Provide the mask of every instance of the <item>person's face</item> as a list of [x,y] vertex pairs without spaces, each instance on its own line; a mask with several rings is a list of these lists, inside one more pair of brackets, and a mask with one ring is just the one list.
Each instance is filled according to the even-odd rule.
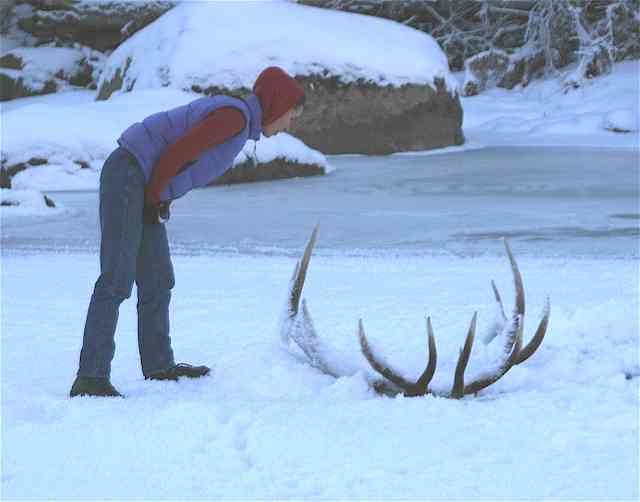
[[302,107],[297,108],[289,110],[283,115],[275,121],[263,127],[263,133],[266,137],[270,137],[280,132],[291,130],[291,122],[301,115],[302,111]]

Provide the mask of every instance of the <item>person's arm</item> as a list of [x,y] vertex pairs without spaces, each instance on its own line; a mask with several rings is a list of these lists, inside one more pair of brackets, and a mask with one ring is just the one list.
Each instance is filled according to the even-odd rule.
[[182,167],[198,158],[202,151],[223,143],[243,130],[246,122],[243,113],[238,109],[231,107],[224,107],[216,110],[166,148],[154,167],[148,184],[145,191],[145,204],[149,206],[157,206],[160,201],[160,196],[173,176],[177,174]]

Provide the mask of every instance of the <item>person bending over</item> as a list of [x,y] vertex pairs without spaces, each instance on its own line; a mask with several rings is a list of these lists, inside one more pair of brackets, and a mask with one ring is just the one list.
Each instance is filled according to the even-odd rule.
[[304,89],[280,67],[270,67],[259,73],[250,95],[242,99],[224,95],[202,97],[182,106],[154,114],[126,129],[117,141],[119,145],[105,161],[100,177],[99,208],[101,234],[100,255],[100,271],[88,308],[77,375],[69,396],[122,396],[110,381],[111,364],[115,351],[114,338],[120,304],[131,295],[134,280],[137,286],[138,342],[143,376],[150,380],[176,380],[182,376],[195,378],[209,374],[209,367],[175,363],[169,331],[169,303],[175,279],[164,222],[169,219],[171,202],[197,187],[205,186],[226,172],[249,139],[256,141],[263,135],[267,137],[290,128],[292,120],[302,112],[305,96]]

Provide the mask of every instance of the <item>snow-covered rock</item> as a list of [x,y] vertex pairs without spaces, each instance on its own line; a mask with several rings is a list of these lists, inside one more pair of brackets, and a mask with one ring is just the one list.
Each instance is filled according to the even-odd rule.
[[604,118],[604,128],[609,131],[623,133],[637,132],[639,129],[639,118],[637,113],[629,109],[617,109],[619,110],[614,110],[607,113]]
[[[170,107],[179,106],[197,98],[195,94],[163,89],[119,95],[108,101],[93,101],[93,93],[88,91],[61,93],[12,101],[8,111],[2,110],[2,169],[4,181],[0,185],[6,187],[43,190],[95,190],[98,186],[100,173],[104,160],[117,145],[116,140],[125,128],[158,110],[159,106]],[[323,154],[308,147],[295,137],[282,133],[269,138],[264,137],[258,142],[249,141],[235,160],[236,168],[222,182],[249,181],[328,173],[332,169]]]
[[31,9],[20,16],[19,27],[37,38],[40,43],[69,43],[78,42],[89,47],[102,51],[113,49],[130,35],[154,20],[173,6],[174,2],[162,0],[129,1],[123,0],[29,0],[23,3],[30,4]]
[[0,94],[0,100],[4,101],[23,97],[49,93],[64,89],[70,85],[86,87],[94,80],[94,64],[103,60],[101,54],[86,48],[79,48],[35,47],[33,48],[16,48],[0,56],[0,80],[2,84]]
[[290,2],[186,2],[179,5],[120,45],[109,58],[99,83],[99,99],[108,99],[114,92],[166,87],[208,94],[249,92],[260,72],[267,66],[279,65],[296,77],[308,93],[306,111],[292,132],[309,145],[326,153],[387,153],[403,150],[420,150],[463,143],[461,126],[462,113],[457,92],[457,83],[449,71],[447,59],[433,37],[389,20],[310,7]]

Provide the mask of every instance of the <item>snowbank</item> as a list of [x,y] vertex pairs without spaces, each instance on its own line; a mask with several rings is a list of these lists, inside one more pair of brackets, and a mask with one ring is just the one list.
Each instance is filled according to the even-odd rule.
[[638,118],[640,114],[640,92],[638,80],[640,61],[629,61],[615,64],[611,74],[585,81],[581,87],[574,89],[565,89],[560,81],[553,79],[532,82],[528,87],[511,90],[493,89],[473,97],[463,97],[464,119],[463,128],[465,136],[470,142],[478,142],[488,146],[513,145],[565,145],[631,148],[639,148]]
[[[638,334],[637,262],[622,260],[520,259],[527,295],[525,339],[529,339],[546,293],[551,294],[552,310],[549,334],[536,354],[481,394],[460,401],[434,398],[380,398],[368,391],[362,375],[334,380],[278,348],[274,327],[295,259],[257,256],[176,256],[174,262],[179,274],[172,302],[172,342],[178,360],[214,365],[213,377],[175,382],[145,382],[139,370],[135,297],[122,304],[111,380],[127,399],[67,398],[77,365],[86,306],[100,268],[95,254],[3,255],[3,426],[2,491],[7,499],[342,500],[638,500],[638,379],[626,376],[637,372]],[[508,309],[512,306],[507,259],[482,257],[468,260],[448,256],[439,258],[313,258],[305,288],[320,335],[348,361],[369,372],[355,336],[358,317],[363,317],[371,340],[390,362],[416,378],[426,365],[424,314],[432,314],[438,347],[437,378],[450,381],[473,309],[479,309],[480,330],[493,319],[494,301],[486,278],[496,277]],[[475,345],[471,364],[482,363],[483,346]]]
[[344,83],[352,83],[360,79],[379,85],[428,84],[434,86],[434,79],[443,79],[451,91],[457,89],[457,82],[449,72],[447,58],[433,38],[424,33],[389,20],[305,6],[290,2],[184,2],[173,9],[120,45],[108,59],[98,87],[122,79],[121,86],[124,90],[168,87],[184,90],[214,88],[251,88],[258,74],[268,65],[279,65],[295,76],[318,75],[328,78],[337,77]]
[[[199,96],[193,94],[169,89],[138,92],[118,96],[108,102],[96,102],[91,100],[91,93],[84,91],[18,100],[2,107],[2,164],[8,168],[22,164],[28,165],[34,159],[44,159],[47,163],[19,171],[12,179],[12,186],[18,188],[33,188],[41,190],[88,190],[97,189],[101,167],[107,156],[117,145],[116,141],[122,131],[132,123],[160,110],[182,105]],[[268,138],[263,137],[259,142],[248,141],[243,152],[236,158],[235,165],[243,163],[253,156],[254,144],[258,163],[268,162],[279,157],[292,161],[321,167],[325,173],[331,170],[326,158],[319,152],[310,149],[297,139],[284,133]]]

